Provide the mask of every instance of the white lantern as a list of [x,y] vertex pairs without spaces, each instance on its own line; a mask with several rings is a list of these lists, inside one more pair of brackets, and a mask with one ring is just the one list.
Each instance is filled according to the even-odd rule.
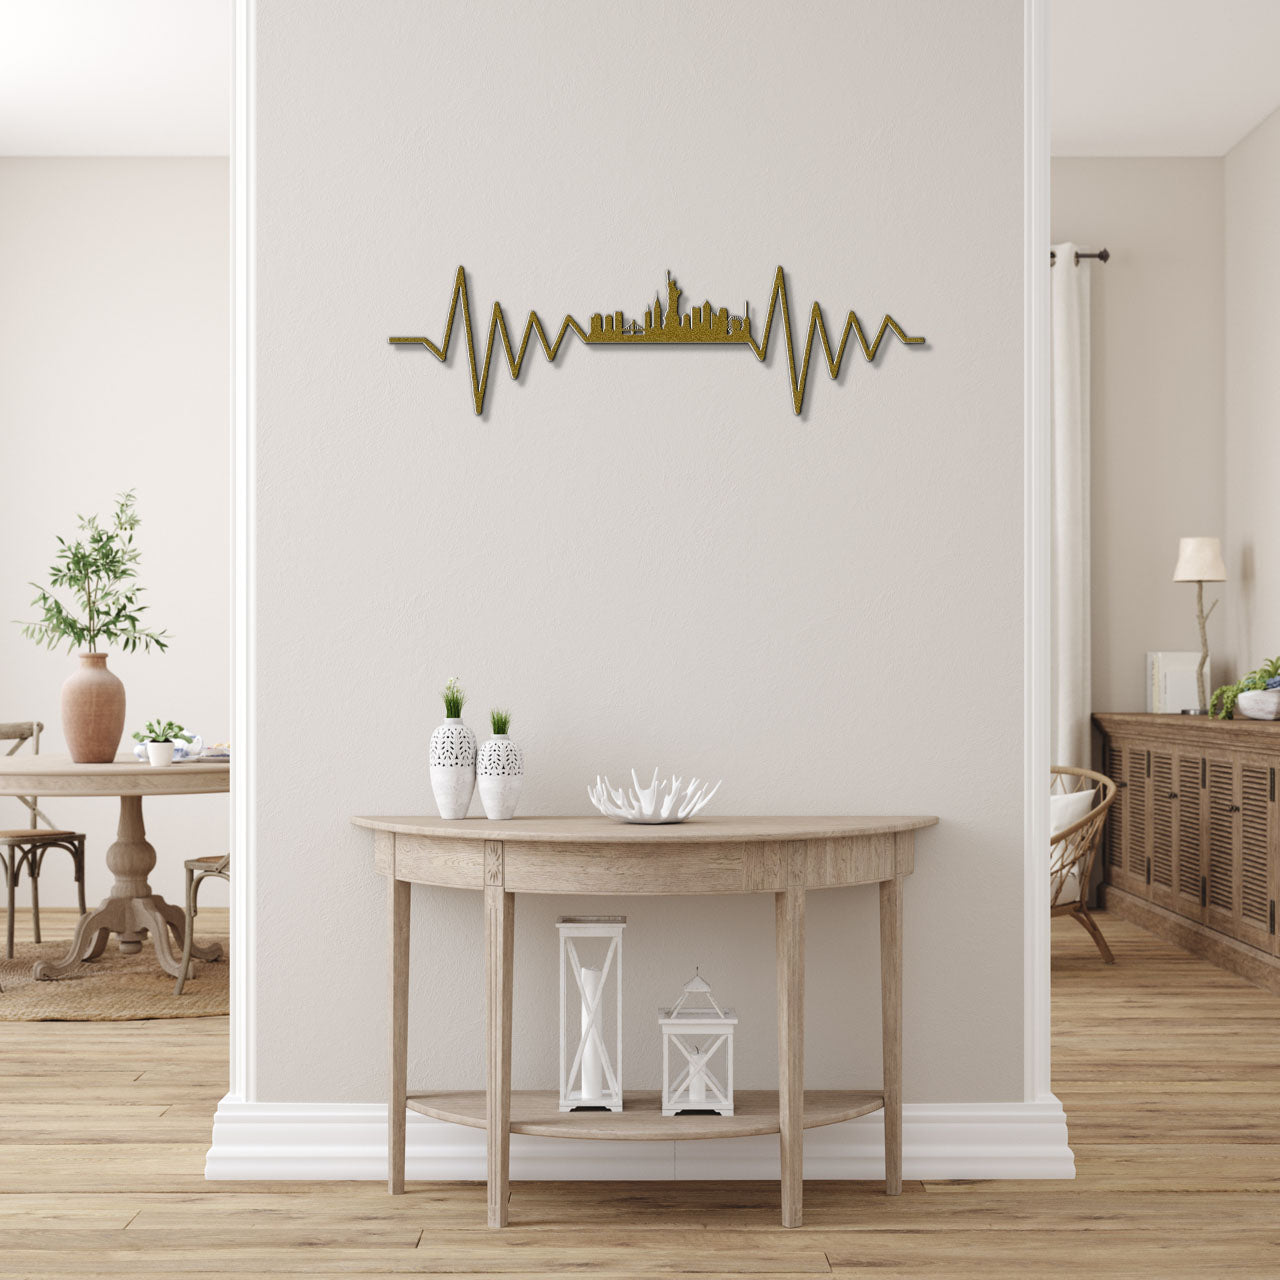
[[[621,942],[626,916],[562,917],[557,922],[560,956],[560,1111],[587,1110],[621,1111],[623,1105],[620,1067],[622,1026],[621,993]],[[606,1043],[606,1011],[613,1007],[612,1058]]]
[[672,1008],[658,1010],[663,1040],[663,1116],[672,1116],[684,1111],[709,1112],[733,1116],[733,1044],[737,1018],[732,1009],[722,1008],[715,999],[708,984],[697,973],[685,985],[681,997]]

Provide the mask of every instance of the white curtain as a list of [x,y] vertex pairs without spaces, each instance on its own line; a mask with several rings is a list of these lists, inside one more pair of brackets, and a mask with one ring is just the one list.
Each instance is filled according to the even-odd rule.
[[1078,245],[1066,243],[1053,246],[1056,258],[1051,270],[1052,594],[1051,650],[1052,684],[1051,764],[1089,768],[1091,756],[1090,468],[1090,266],[1074,261]]

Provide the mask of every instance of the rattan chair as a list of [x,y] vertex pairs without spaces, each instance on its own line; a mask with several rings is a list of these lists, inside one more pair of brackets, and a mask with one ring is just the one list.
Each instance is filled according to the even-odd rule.
[[182,960],[175,987],[175,995],[181,995],[189,973],[192,955],[194,923],[197,912],[197,900],[199,888],[203,881],[212,876],[229,882],[230,854],[189,859],[183,864],[186,872],[185,922]]
[[1093,939],[1105,963],[1115,963],[1114,957],[1097,923],[1086,905],[1093,872],[1108,812],[1118,793],[1116,783],[1103,774],[1078,768],[1058,766],[1051,768],[1051,794],[1069,794],[1079,791],[1091,790],[1096,792],[1093,808],[1083,818],[1054,835],[1050,843],[1051,916],[1070,915],[1082,925]]
[[[30,879],[34,942],[41,942],[39,907],[39,879],[45,855],[53,848],[68,852],[72,859],[80,914],[85,915],[84,862],[84,834],[56,827],[38,805],[38,797],[18,797],[29,811],[29,825],[24,828],[0,830],[0,866],[3,870],[7,892],[7,931],[6,956],[11,959],[14,953],[15,919],[15,892],[24,867]],[[27,742],[31,742],[33,754],[38,754],[40,735],[44,727],[41,722],[0,723],[0,741],[14,742],[5,755],[12,756]]]

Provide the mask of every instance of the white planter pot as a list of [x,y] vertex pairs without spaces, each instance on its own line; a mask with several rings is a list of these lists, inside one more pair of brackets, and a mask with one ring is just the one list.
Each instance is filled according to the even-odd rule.
[[476,737],[460,718],[449,718],[434,730],[430,740],[429,757],[431,783],[440,817],[447,819],[461,819],[466,817],[476,783]]
[[524,767],[522,751],[506,734],[492,736],[480,749],[477,764],[477,782],[482,804],[488,818],[492,820],[508,820],[514,816],[523,781]]
[[1280,719],[1280,689],[1274,690],[1253,690],[1241,692],[1237,697],[1236,708],[1243,716],[1253,719],[1266,720]]
[[159,742],[148,741],[146,745],[147,756],[151,766],[166,766],[172,763],[174,755],[174,745],[173,741]]

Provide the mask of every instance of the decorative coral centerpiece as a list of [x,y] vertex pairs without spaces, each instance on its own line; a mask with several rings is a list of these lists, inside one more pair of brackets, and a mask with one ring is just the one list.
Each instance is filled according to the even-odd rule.
[[710,801],[721,784],[719,780],[713,785],[694,777],[686,783],[679,775],[659,782],[659,771],[655,769],[650,783],[647,787],[640,785],[636,772],[633,768],[631,774],[633,785],[624,792],[612,786],[607,777],[597,777],[595,785],[588,787],[588,796],[594,806],[604,815],[632,823],[661,824],[679,823],[700,811]]

